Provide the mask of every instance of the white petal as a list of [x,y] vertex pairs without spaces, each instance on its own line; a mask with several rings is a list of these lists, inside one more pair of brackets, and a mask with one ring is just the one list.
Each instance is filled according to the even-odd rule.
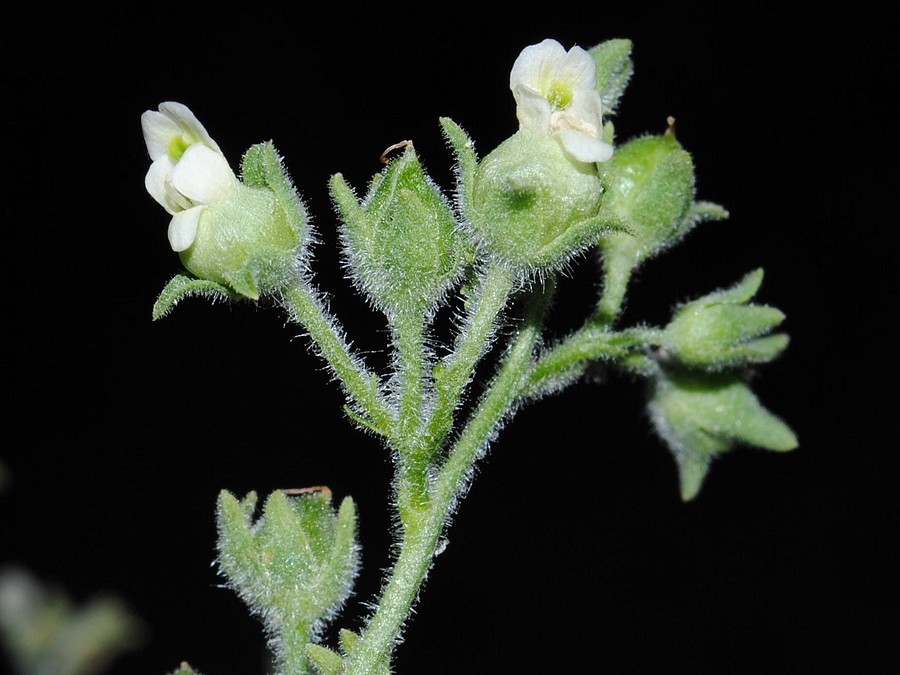
[[166,185],[169,176],[175,165],[168,155],[164,154],[152,163],[145,177],[145,186],[150,195],[172,215],[178,210],[168,197],[168,192]]
[[566,52],[558,41],[550,39],[545,39],[541,43],[524,48],[515,61],[510,74],[510,88],[514,89],[518,86],[523,84],[535,89],[541,89],[541,83],[546,81],[552,77],[560,62],[564,59]]
[[150,158],[154,161],[168,154],[168,149],[173,137],[181,135],[181,130],[174,120],[160,112],[148,110],[141,115],[141,122],[143,134]]
[[583,48],[575,46],[571,48],[559,62],[556,77],[569,83],[573,90],[596,90],[596,67],[592,56]]
[[521,126],[526,128],[549,131],[552,110],[549,101],[539,92],[523,84],[513,89],[513,94],[517,104],[516,114]]
[[191,143],[201,143],[221,154],[221,150],[194,114],[186,105],[172,101],[160,103],[159,111],[173,121],[188,138]]
[[613,154],[613,147],[605,142],[586,134],[574,131],[561,131],[556,134],[567,153],[577,160],[583,162],[590,163],[607,161]]
[[227,161],[221,154],[203,145],[196,144],[189,147],[178,162],[171,175],[171,181],[174,188],[194,202],[204,204],[212,203],[225,192],[233,187],[237,180]]
[[195,239],[200,218],[207,206],[199,205],[177,213],[173,216],[168,229],[168,238],[172,249],[176,252],[180,252],[190,248]]
[[596,85],[593,84],[589,89],[574,90],[572,102],[566,109],[567,116],[575,117],[596,128],[598,131],[602,129],[602,101],[599,93],[596,89]]

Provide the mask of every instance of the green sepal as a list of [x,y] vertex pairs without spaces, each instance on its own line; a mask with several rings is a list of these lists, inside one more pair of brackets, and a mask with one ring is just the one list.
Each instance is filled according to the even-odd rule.
[[478,160],[473,142],[465,131],[450,118],[442,117],[440,121],[445,137],[454,153],[456,159],[457,195],[458,205],[465,214],[469,209],[468,200],[474,189],[475,176]]
[[633,61],[631,57],[632,47],[632,41],[627,39],[610,39],[599,44],[588,50],[594,61],[596,69],[597,89],[600,94],[604,115],[613,115],[633,73]]
[[263,622],[275,656],[288,665],[306,661],[306,644],[316,640],[326,622],[333,617],[349,595],[358,568],[359,554],[356,539],[356,514],[353,499],[345,497],[336,513],[332,506],[330,492],[326,487],[297,492],[275,491],[266,499],[260,517],[254,522],[252,513],[257,497],[253,492],[240,502],[227,491],[220,492],[217,509],[218,543],[218,567],[228,584]]
[[306,652],[309,660],[315,668],[318,675],[341,675],[344,669],[344,662],[342,657],[333,651],[321,645],[311,643],[306,645]]
[[154,304],[152,311],[152,320],[158,320],[169,314],[178,302],[188,297],[203,297],[213,302],[224,301],[235,298],[234,293],[229,288],[213,281],[198,279],[184,275],[178,274],[171,279],[163,289]]
[[182,662],[179,667],[175,670],[170,672],[168,675],[202,675],[200,672],[192,668],[188,662]]
[[284,165],[283,159],[270,141],[250,146],[242,160],[242,178],[245,184],[254,187],[267,187],[274,195],[278,206],[282,212],[287,223],[304,245],[308,236],[308,213]]
[[764,407],[741,377],[730,373],[711,373],[667,371],[661,369],[657,374],[651,399],[648,407],[654,428],[672,452],[678,466],[682,499],[688,501],[696,496],[714,458],[740,445],[750,446],[775,451],[788,451],[797,447],[798,441],[790,427]]
[[696,201],[692,204],[688,214],[688,219],[689,225],[683,227],[685,234],[689,227],[704,222],[727,220],[730,216],[729,212],[722,206],[713,202],[700,200],[702,201]]
[[481,250],[498,263],[517,274],[530,275],[559,270],[575,257],[597,242],[615,213],[600,211],[603,186],[595,164],[575,161],[567,154],[558,140],[545,133],[521,127],[480,162],[477,167],[472,195],[467,201],[466,219]]
[[418,317],[434,309],[459,278],[466,258],[466,243],[450,204],[424,170],[412,146],[408,145],[400,156],[392,160],[371,182],[366,197],[360,202],[340,174],[333,175],[330,184],[332,197],[342,218],[342,240],[349,270],[355,283],[378,309],[389,316],[408,315]]
[[771,361],[779,356],[788,345],[790,339],[784,334],[766,335],[786,318],[780,310],[766,305],[748,304],[759,289],[763,276],[763,269],[756,269],[731,288],[715,292],[684,304],[677,309],[672,320],[662,333],[661,343],[679,362],[692,367],[718,369]]

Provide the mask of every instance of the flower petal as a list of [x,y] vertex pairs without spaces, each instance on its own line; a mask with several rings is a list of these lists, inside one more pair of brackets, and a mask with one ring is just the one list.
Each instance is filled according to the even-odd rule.
[[181,130],[177,123],[170,117],[160,112],[149,110],[143,113],[141,117],[141,124],[145,143],[151,160],[155,161],[168,154],[168,149],[172,138],[181,134]]
[[524,84],[533,89],[542,90],[542,84],[552,79],[559,63],[563,60],[566,54],[565,50],[558,41],[551,39],[545,39],[541,43],[526,47],[521,51],[512,68],[510,75],[510,88],[514,90],[518,86]]
[[517,104],[516,115],[522,127],[545,131],[549,131],[551,118],[551,105],[540,92],[525,85],[519,85],[513,89],[513,94]]
[[613,154],[613,146],[589,135],[575,131],[559,131],[556,135],[562,144],[567,153],[580,162],[591,163],[607,161]]
[[149,194],[161,205],[165,208],[168,213],[172,214],[181,209],[176,207],[169,198],[169,192],[166,186],[167,180],[169,175],[176,165],[167,154],[163,154],[152,163],[145,177],[145,186]]
[[161,113],[169,118],[185,135],[191,144],[200,143],[221,154],[220,148],[210,136],[205,128],[190,109],[182,103],[171,101],[160,103],[159,108]]
[[200,218],[203,212],[207,207],[203,205],[199,205],[175,214],[170,222],[168,230],[168,238],[172,249],[176,252],[180,252],[188,249],[195,241]]
[[171,174],[171,183],[176,190],[194,202],[204,204],[213,202],[234,185],[237,180],[227,161],[222,154],[203,145],[197,144],[189,147],[178,162]]
[[597,85],[596,76],[596,66],[592,56],[581,47],[573,46],[560,60],[556,65],[557,71],[555,76],[568,82],[574,90],[595,90]]

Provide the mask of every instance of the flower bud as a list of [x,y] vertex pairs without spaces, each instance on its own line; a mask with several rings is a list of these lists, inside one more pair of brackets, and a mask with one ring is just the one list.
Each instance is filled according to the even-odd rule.
[[336,513],[332,506],[330,490],[323,487],[293,491],[275,491],[267,498],[261,516],[253,521],[257,495],[253,492],[240,501],[226,491],[220,493],[217,510],[218,542],[218,566],[229,585],[264,623],[277,655],[305,654],[306,644],[318,636],[325,620],[330,619],[349,595],[358,569],[359,555],[356,540],[356,515],[353,500],[345,497]]
[[468,246],[449,203],[424,171],[411,144],[401,155],[389,163],[383,172],[373,179],[366,197],[360,202],[339,173],[331,179],[331,192],[342,218],[342,236],[349,268],[356,284],[380,310],[390,315],[407,314],[421,315],[433,309],[460,276]]
[[648,406],[654,429],[668,446],[678,465],[682,498],[686,501],[693,499],[699,491],[713,458],[740,445],[747,445],[775,451],[788,451],[797,447],[797,438],[786,424],[763,407],[745,382],[733,374],[684,373],[661,371],[656,378],[653,394]]
[[683,364],[695,367],[715,369],[753,363],[761,363],[773,360],[787,347],[788,337],[784,334],[765,335],[784,320],[784,314],[776,308],[760,305],[748,304],[760,286],[764,272],[760,269],[745,276],[743,280],[730,289],[713,293],[682,305],[663,332],[662,341],[666,349]]
[[606,256],[627,260],[634,267],[676,242],[685,233],[686,219],[694,198],[694,173],[692,159],[671,133],[638,138],[619,146],[613,158],[603,166],[607,189],[603,207],[622,220],[628,227],[628,232],[616,232],[604,237],[601,243]]

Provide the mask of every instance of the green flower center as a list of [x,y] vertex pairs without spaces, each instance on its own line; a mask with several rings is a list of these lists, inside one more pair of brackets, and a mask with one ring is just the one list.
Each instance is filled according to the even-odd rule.
[[186,150],[192,143],[182,135],[176,135],[170,140],[168,148],[168,153],[171,158],[176,161],[180,159]]
[[573,91],[569,83],[561,80],[552,80],[546,90],[545,96],[551,105],[555,110],[561,110],[567,107],[571,102],[573,98]]

